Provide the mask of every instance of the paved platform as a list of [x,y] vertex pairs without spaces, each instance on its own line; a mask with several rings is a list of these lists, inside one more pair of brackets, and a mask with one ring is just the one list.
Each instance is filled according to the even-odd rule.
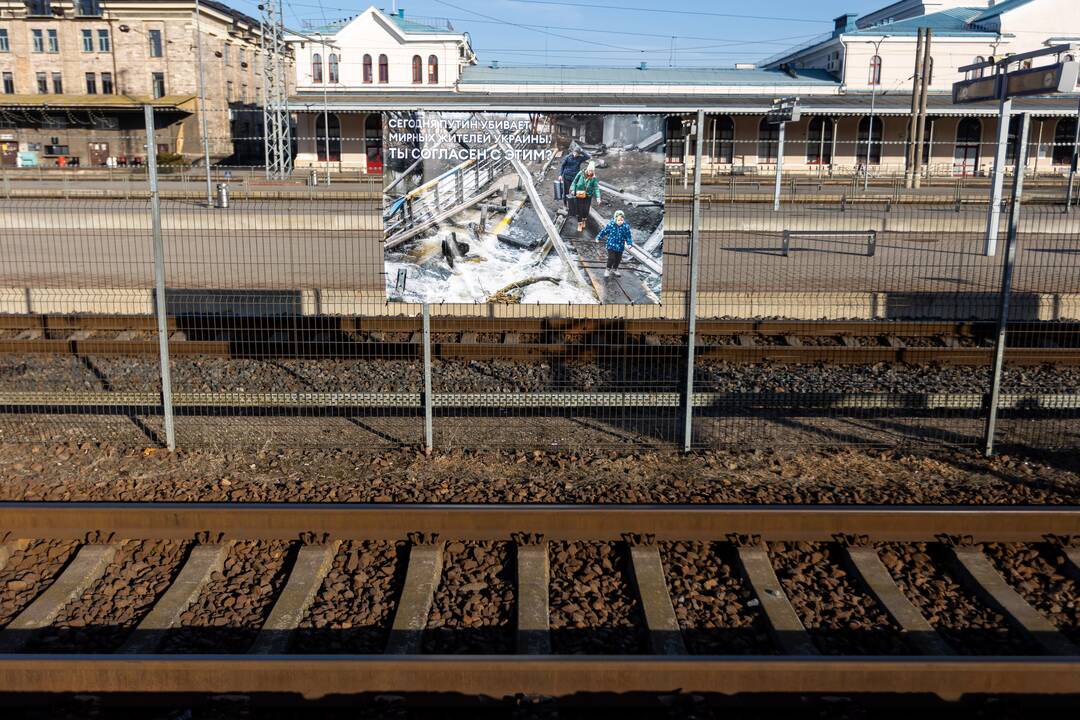
[[[996,318],[1002,259],[983,255],[981,229],[985,214],[976,208],[957,213],[936,208],[839,212],[835,207],[802,207],[775,213],[730,204],[703,208],[698,314],[707,317],[879,318],[884,317]],[[381,226],[374,203],[330,203],[327,207],[298,200],[294,203],[240,203],[225,212],[177,202],[165,203],[163,214],[170,310],[254,312],[258,314],[319,313],[377,315],[415,312],[414,306],[385,304]],[[148,203],[127,201],[107,204],[57,201],[0,201],[0,312],[152,313],[153,270]],[[1024,214],[1014,281],[1014,317],[1074,320],[1080,288],[1080,211],[1070,216],[1051,209],[1036,209]],[[489,314],[493,316],[683,317],[689,272],[687,261],[688,208],[667,208],[663,286],[660,307],[607,308],[439,306],[440,314]],[[874,256],[867,256],[864,236],[795,237],[788,257],[781,255],[783,229],[878,231]]]

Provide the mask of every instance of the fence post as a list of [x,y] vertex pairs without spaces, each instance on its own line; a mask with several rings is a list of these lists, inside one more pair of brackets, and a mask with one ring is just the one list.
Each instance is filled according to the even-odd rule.
[[168,330],[166,316],[165,275],[165,267],[161,220],[161,209],[157,173],[154,117],[152,104],[145,104],[144,109],[146,132],[146,147],[147,167],[150,189],[155,286],[155,294],[160,362],[162,404],[167,448],[172,452],[176,449],[168,339]]
[[1003,263],[998,324],[996,341],[993,359],[991,386],[985,436],[985,454],[990,457],[993,452],[1007,330],[1011,284],[1015,255],[1025,168],[1027,156],[1027,145],[1029,126],[1029,113],[1019,113],[1018,146],[1016,152],[1016,167],[1012,189],[1011,204]]
[[690,452],[693,440],[693,408],[696,332],[697,298],[700,238],[700,216],[702,144],[701,140],[704,127],[704,109],[698,109],[695,130],[698,140],[696,144],[690,242],[688,255],[690,270],[687,310],[688,318],[687,351],[687,364],[684,430],[684,452]]
[[432,386],[431,347],[430,314],[429,305],[425,302],[422,306],[423,373],[423,384],[425,446],[425,450],[430,453],[433,448],[433,409]]

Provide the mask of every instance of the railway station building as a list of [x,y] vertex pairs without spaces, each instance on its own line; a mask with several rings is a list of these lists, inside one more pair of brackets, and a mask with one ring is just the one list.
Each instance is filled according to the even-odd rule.
[[[148,102],[156,107],[158,153],[197,163],[203,158],[201,119],[205,115],[211,162],[263,162],[261,41],[258,20],[214,0],[202,0],[197,14],[194,0],[159,2],[152,0],[0,0],[0,165],[10,168],[19,165],[98,167],[113,163],[138,165],[145,155],[142,105]],[[199,73],[197,39],[202,43],[205,114],[199,112]]]
[[[354,17],[305,31],[306,37],[292,37],[296,63],[296,92],[289,101],[297,119],[297,166],[328,165],[335,170],[379,173],[382,167],[379,111],[417,108],[458,109],[558,110],[585,113],[591,110],[684,113],[703,107],[709,113],[703,137],[704,172],[716,174],[773,174],[777,160],[777,127],[764,119],[777,97],[799,97],[803,119],[787,127],[785,169],[812,174],[847,175],[869,168],[870,176],[902,175],[911,110],[916,38],[920,27],[933,29],[924,171],[937,176],[982,176],[990,172],[996,138],[997,104],[953,105],[951,85],[965,76],[959,69],[976,61],[1080,41],[1080,2],[1063,0],[901,0],[866,15],[847,14],[836,19],[832,31],[763,61],[726,68],[543,66],[509,66],[476,57],[468,36],[445,20],[411,17],[403,9],[392,15],[371,7]],[[1072,160],[1077,118],[1076,98],[1018,100],[1013,109],[1032,113],[1029,170],[1039,173],[1065,173]],[[679,118],[670,118],[669,167],[684,170],[694,154],[693,142],[679,142],[684,125]],[[1053,28],[1077,29],[1073,35]]]

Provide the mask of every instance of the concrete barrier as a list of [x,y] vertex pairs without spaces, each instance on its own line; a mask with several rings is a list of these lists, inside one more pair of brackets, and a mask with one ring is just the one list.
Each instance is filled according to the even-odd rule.
[[[994,293],[784,292],[752,293],[740,292],[699,292],[698,316],[702,318],[782,318],[798,320],[995,320],[1000,303]],[[422,312],[419,304],[387,303],[382,290],[305,289],[301,290],[167,290],[169,315],[276,316],[413,316]],[[50,314],[153,315],[155,306],[152,289],[109,289],[9,288],[0,288],[0,315]],[[643,319],[686,319],[686,293],[674,291],[661,294],[662,305],[545,305],[459,304],[433,305],[431,311],[434,316],[502,318]],[[1080,321],[1080,293],[1017,293],[1012,297],[1010,315],[1014,321]]]

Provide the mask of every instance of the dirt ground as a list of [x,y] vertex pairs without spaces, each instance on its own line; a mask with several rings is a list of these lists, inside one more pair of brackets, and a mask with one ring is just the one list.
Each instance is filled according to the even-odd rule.
[[101,443],[49,445],[0,444],[0,499],[13,501],[450,502],[629,503],[732,503],[1073,504],[1080,501],[1080,458],[1074,453],[1025,457],[1002,455],[986,460],[973,451],[912,454],[898,451],[706,452],[685,455],[669,452],[571,454],[567,452],[437,452],[429,457],[415,449],[373,452],[317,449],[222,451],[208,449],[171,452],[153,448],[122,447]]

